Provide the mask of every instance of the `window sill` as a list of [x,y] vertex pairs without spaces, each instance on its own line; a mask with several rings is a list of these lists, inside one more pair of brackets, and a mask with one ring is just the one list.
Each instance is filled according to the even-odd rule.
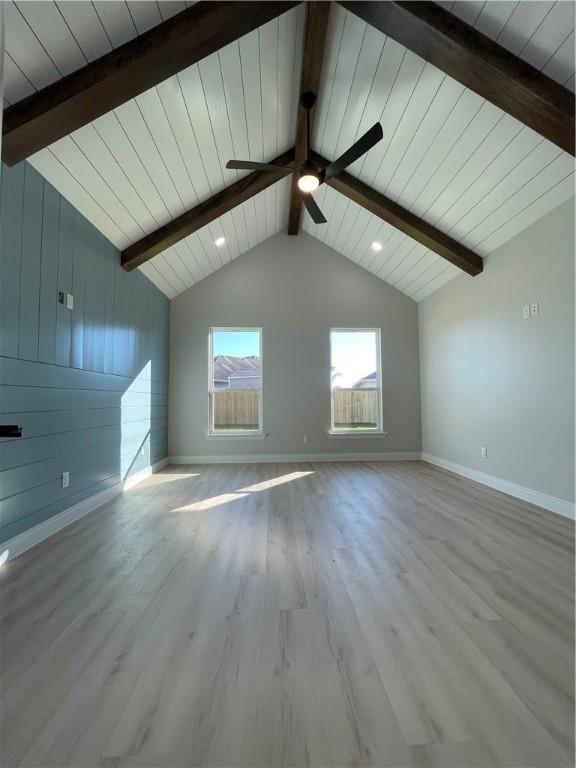
[[222,433],[206,433],[205,436],[208,439],[214,439],[218,440],[221,439],[225,440],[238,439],[265,439],[269,434],[261,432],[224,432]]
[[372,438],[383,439],[387,437],[388,433],[385,431],[380,431],[372,430],[368,431],[352,430],[348,431],[342,430],[337,431],[329,431],[326,433],[328,438]]

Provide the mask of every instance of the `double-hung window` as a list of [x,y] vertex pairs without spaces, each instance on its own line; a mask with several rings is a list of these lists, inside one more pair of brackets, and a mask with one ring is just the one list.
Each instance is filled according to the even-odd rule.
[[209,435],[257,435],[262,433],[262,357],[261,353],[262,331],[258,328],[210,328],[209,336]]
[[378,433],[382,431],[380,329],[331,329],[330,335],[331,357],[330,379],[331,399],[331,434],[347,434]]

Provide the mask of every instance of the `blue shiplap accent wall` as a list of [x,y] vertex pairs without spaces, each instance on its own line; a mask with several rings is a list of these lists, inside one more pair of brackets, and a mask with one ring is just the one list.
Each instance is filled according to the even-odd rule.
[[[137,270],[127,274],[120,268],[119,251],[28,164],[24,162],[12,168],[2,166],[0,209],[0,421],[23,425],[23,439],[0,439],[0,541],[7,540],[92,495],[106,489],[167,456],[167,424],[169,301]],[[58,303],[58,291],[73,293],[75,308],[71,311]],[[70,471],[70,488],[60,487],[63,471]]]

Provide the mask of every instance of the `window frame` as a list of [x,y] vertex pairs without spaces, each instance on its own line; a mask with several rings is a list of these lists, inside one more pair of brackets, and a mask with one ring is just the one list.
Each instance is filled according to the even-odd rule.
[[[208,330],[208,422],[207,437],[220,439],[233,438],[261,438],[265,436],[263,429],[263,368],[262,343],[263,331],[261,327],[248,327],[236,326],[230,327],[210,326]],[[255,430],[244,429],[220,431],[214,429],[214,384],[213,363],[214,359],[213,350],[213,337],[215,332],[258,332],[259,342],[260,376],[260,384],[258,410],[259,428]]]
[[[373,327],[372,328],[358,327],[353,328],[347,327],[331,327],[329,330],[329,371],[330,415],[330,425],[327,434],[331,437],[365,437],[374,436],[385,437],[387,433],[383,429],[382,372],[381,349],[381,328]],[[376,348],[377,378],[378,382],[377,393],[377,406],[378,410],[377,425],[375,429],[343,429],[334,427],[334,407],[332,381],[331,377],[332,365],[332,334],[338,332],[350,333],[355,332],[370,332],[375,334]]]

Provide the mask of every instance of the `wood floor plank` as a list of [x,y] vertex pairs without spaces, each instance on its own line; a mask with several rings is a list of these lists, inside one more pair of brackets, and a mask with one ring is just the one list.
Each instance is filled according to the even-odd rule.
[[1,632],[0,671],[2,766],[164,767],[207,766],[323,766],[487,768],[570,765],[574,747],[574,522],[421,462],[336,462],[169,467],[0,569]]

